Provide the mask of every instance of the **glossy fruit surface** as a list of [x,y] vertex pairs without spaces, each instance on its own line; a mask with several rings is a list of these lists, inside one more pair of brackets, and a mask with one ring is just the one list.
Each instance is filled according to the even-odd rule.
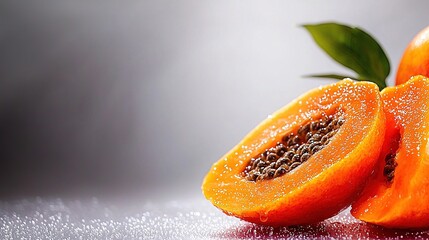
[[404,52],[397,70],[396,79],[396,85],[402,84],[409,80],[412,76],[419,75],[429,76],[429,26],[428,26],[416,35],[412,41],[409,44]]
[[[381,92],[386,114],[386,140],[383,146],[379,161],[375,168],[375,172],[366,186],[361,196],[352,206],[352,215],[361,220],[390,228],[429,228],[429,222],[429,134],[429,79],[422,76],[416,76],[404,84],[394,87],[389,87]],[[392,172],[386,167],[388,153],[395,157],[391,161],[394,167],[391,180],[387,179],[386,172]]]
[[[305,94],[271,115],[247,135],[244,139],[212,166],[205,178],[202,186],[203,194],[214,205],[226,213],[251,222],[274,226],[283,226],[314,223],[333,216],[352,202],[373,170],[382,146],[384,137],[385,119],[378,88],[375,84],[367,82],[356,82],[349,80],[344,80],[337,83],[315,89]],[[328,145],[293,170],[277,178],[259,181],[250,181],[242,176],[251,159],[276,145],[285,135],[297,132],[299,128],[308,122],[335,113],[341,113],[345,121]]]

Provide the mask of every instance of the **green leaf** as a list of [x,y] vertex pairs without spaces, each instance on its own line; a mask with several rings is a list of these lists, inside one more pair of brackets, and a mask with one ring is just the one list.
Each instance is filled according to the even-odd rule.
[[320,78],[327,78],[332,79],[343,80],[345,78],[357,79],[354,77],[347,76],[336,74],[316,74],[312,75],[307,75],[303,77]]
[[307,29],[317,44],[331,57],[336,61],[346,67],[356,72],[358,76],[358,80],[365,80],[374,82],[379,86],[380,90],[386,87],[386,79],[390,72],[390,63],[385,53],[382,48],[374,38],[364,31],[356,27],[352,27],[332,22],[330,23],[326,23],[311,25],[303,25],[304,28]]

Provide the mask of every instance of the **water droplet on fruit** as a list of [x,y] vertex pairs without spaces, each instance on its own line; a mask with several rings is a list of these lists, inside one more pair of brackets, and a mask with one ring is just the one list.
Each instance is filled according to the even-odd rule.
[[265,213],[260,214],[260,221],[263,222],[267,222],[268,218],[268,212],[263,212]]

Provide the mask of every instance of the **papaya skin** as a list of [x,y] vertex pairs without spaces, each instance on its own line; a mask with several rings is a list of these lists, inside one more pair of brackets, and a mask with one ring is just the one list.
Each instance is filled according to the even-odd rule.
[[[268,117],[253,130],[238,144],[213,165],[203,181],[202,188],[203,194],[215,206],[228,214],[253,223],[274,226],[284,226],[309,224],[321,221],[334,215],[349,205],[356,197],[356,193],[360,191],[373,169],[379,155],[385,131],[385,119],[378,88],[375,84],[367,82],[356,82],[346,79],[339,82],[312,90],[298,98]],[[346,121],[328,145],[292,171],[278,178],[256,182],[245,180],[241,174],[252,157],[271,147],[286,134],[295,131],[306,122],[313,119],[318,119],[321,115],[334,113],[338,109],[342,111]]]
[[[361,196],[352,206],[351,212],[353,216],[363,221],[391,228],[414,229],[429,229],[429,146],[428,142],[429,136],[429,79],[422,76],[415,76],[404,84],[394,87],[385,88],[381,93],[385,108],[386,120],[386,140],[382,148],[379,161],[376,166],[374,174],[370,179]],[[396,151],[396,163],[395,174],[392,182],[388,183],[383,175],[384,158],[391,150]],[[396,138],[398,142],[390,140]]]
[[398,85],[402,84],[409,80],[412,76],[419,75],[429,76],[429,26],[428,26],[417,34],[408,45],[405,50],[402,57],[397,70],[395,82],[397,86]]

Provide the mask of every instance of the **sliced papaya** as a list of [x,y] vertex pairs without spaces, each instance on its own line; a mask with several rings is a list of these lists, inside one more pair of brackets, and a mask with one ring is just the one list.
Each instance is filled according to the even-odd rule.
[[385,88],[381,93],[385,109],[386,121],[386,139],[373,175],[370,179],[361,196],[352,206],[352,215],[361,220],[391,228],[429,228],[429,222],[429,132],[429,79],[422,76],[417,76],[410,79],[407,83],[394,87]]
[[357,82],[348,79],[312,90],[298,98],[268,117],[253,130],[237,145],[213,165],[203,181],[202,188],[203,194],[212,204],[226,213],[250,222],[266,225],[281,226],[308,224],[320,221],[334,215],[352,202],[375,166],[384,138],[385,119],[378,88],[375,84],[367,82]]

